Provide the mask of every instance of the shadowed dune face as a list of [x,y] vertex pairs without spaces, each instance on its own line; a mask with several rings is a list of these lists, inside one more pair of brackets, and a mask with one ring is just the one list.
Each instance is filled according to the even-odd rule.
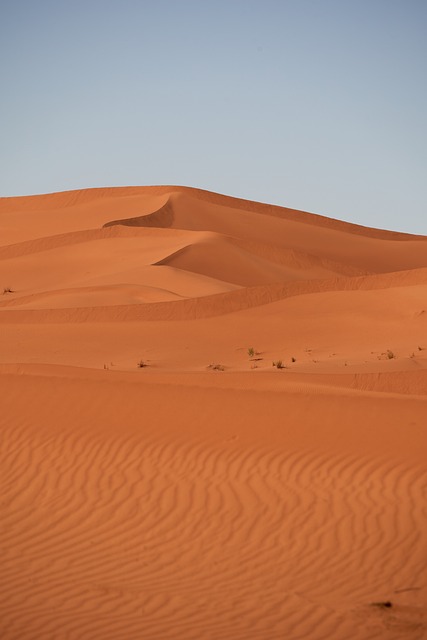
[[109,638],[271,640],[287,638],[409,640],[427,639],[427,542],[425,522],[427,474],[427,238],[365,228],[310,214],[181,187],[135,187],[87,190],[20,198],[0,198],[0,434],[2,572],[0,580],[0,637],[9,640]]
[[120,225],[130,227],[141,227],[148,228],[152,227],[161,228],[169,228],[173,226],[174,222],[174,210],[170,196],[164,205],[158,209],[148,214],[129,218],[114,220],[108,222],[103,225],[107,227]]

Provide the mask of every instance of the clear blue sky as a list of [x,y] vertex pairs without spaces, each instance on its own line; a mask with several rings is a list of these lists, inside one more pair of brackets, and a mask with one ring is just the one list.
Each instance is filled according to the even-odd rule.
[[20,195],[98,186],[169,184],[194,186],[233,195],[302,209],[367,225],[427,234],[427,0],[0,0],[0,195]]

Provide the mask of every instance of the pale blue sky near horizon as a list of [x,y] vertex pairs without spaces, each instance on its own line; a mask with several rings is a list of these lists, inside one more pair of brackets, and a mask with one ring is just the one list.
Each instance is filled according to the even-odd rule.
[[427,234],[427,37],[427,0],[167,0],[73,0],[0,0],[0,196],[25,195],[91,187],[164,184],[193,186],[243,198],[292,207],[368,226]]

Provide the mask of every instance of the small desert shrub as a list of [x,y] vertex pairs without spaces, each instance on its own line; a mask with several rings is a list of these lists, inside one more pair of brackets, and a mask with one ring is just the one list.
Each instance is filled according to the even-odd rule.
[[292,363],[295,363],[296,362],[296,358],[294,357],[291,358]]
[[141,360],[137,363],[137,367],[140,368],[144,368],[148,366],[146,362],[142,360]]
[[3,292],[3,294],[12,293],[13,293],[13,292],[12,288],[8,287],[4,287]]
[[282,361],[283,360],[276,360],[278,361],[273,361],[272,366],[278,368],[276,369],[281,369],[285,368],[285,366]]
[[388,359],[392,359],[396,358],[396,356],[392,350],[391,352],[390,348],[388,351],[387,349],[386,355]]
[[249,347],[251,348],[248,348],[248,354],[250,358],[254,357],[255,353],[255,351],[253,347]]
[[212,370],[219,371],[224,371],[225,369],[226,368],[222,365],[218,363],[213,363],[209,365],[208,366],[207,368]]
[[382,601],[378,602],[374,602],[370,603],[371,605],[372,606],[373,606],[381,608],[391,608],[393,605],[391,601]]

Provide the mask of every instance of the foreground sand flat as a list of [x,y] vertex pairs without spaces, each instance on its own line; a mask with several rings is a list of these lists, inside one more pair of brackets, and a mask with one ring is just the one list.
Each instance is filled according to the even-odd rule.
[[188,188],[146,187],[89,190],[0,200],[0,266],[1,512],[0,637],[10,640],[93,639],[348,639],[423,640],[427,631],[427,238],[365,228],[302,212],[240,200]]

